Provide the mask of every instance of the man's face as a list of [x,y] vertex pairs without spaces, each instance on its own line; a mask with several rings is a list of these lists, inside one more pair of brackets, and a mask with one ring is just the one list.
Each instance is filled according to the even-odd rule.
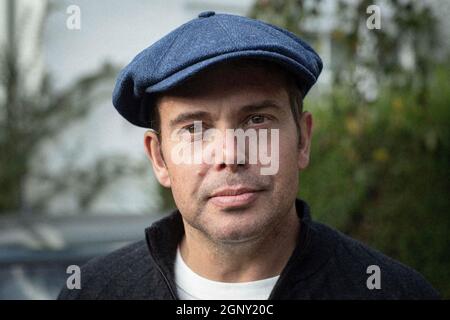
[[[299,133],[292,114],[284,74],[277,69],[266,69],[260,66],[251,66],[231,68],[224,64],[200,75],[180,89],[162,97],[159,102],[161,133],[160,138],[151,132],[146,133],[145,144],[157,178],[162,185],[171,188],[176,205],[183,217],[186,227],[199,232],[215,242],[227,243],[248,241],[266,235],[292,209],[298,189],[298,170],[307,166],[309,155],[309,145],[312,122],[310,113],[304,113],[301,118],[302,140],[299,147]],[[180,144],[193,144],[195,139],[180,138],[178,132],[182,129],[194,131],[194,121],[201,121],[203,130],[214,129],[224,137],[227,129],[237,129],[261,131],[266,129],[268,134],[267,142],[268,152],[277,150],[279,154],[270,154],[273,160],[275,156],[279,162],[278,170],[273,174],[261,175],[261,167],[268,167],[259,161],[252,164],[244,164],[230,163],[230,159],[236,159],[239,152],[236,144],[213,138],[200,144],[204,147],[216,145],[208,150],[220,150],[214,154],[215,163],[179,163],[173,156],[174,148],[179,148]],[[278,141],[271,139],[271,132],[278,130]],[[272,147],[274,143],[278,143],[278,150]]]

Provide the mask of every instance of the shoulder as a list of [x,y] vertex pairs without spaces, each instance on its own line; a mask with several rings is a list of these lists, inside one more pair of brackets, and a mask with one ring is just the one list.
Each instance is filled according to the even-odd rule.
[[137,293],[131,291],[136,290],[135,283],[139,282],[141,278],[147,276],[152,273],[153,269],[145,240],[128,245],[109,254],[95,258],[89,261],[81,267],[81,289],[75,289],[71,290],[64,288],[60,293],[58,299],[122,299]]
[[[311,227],[322,241],[322,245],[327,245],[334,248],[324,269],[339,279],[335,280],[349,293],[349,297],[357,296],[364,298],[389,299],[439,299],[439,294],[420,273],[411,268],[352,238],[330,227],[320,223],[312,222]],[[369,289],[367,284],[371,276],[378,277],[379,283],[379,288],[373,288]]]

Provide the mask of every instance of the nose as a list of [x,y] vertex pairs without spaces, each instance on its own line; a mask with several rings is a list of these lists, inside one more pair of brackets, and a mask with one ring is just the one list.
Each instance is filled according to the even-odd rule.
[[223,170],[229,169],[233,173],[239,170],[247,169],[249,167],[248,154],[248,142],[242,143],[237,143],[237,137],[234,135],[232,130],[222,132],[222,138],[218,139],[217,143],[221,144],[215,150],[220,150],[221,154],[216,154],[215,158],[214,169],[218,171]]

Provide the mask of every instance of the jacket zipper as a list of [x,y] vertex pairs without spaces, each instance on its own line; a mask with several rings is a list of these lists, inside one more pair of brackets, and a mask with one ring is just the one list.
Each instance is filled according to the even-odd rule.
[[179,300],[174,292],[169,280],[163,271],[161,267],[154,257],[153,249],[151,245],[148,237],[148,233],[146,231],[146,236],[147,246],[149,250],[151,259],[152,259],[158,271],[161,275],[162,276],[167,287],[173,300]]

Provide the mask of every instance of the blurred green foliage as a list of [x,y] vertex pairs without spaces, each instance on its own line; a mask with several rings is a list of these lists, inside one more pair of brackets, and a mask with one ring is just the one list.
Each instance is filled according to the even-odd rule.
[[[331,88],[305,100],[305,108],[313,113],[315,123],[310,166],[301,174],[299,195],[311,205],[314,218],[332,226],[372,246],[421,272],[446,299],[450,298],[450,206],[449,202],[450,178],[449,164],[450,152],[450,62],[448,50],[440,45],[439,23],[430,7],[413,1],[388,1],[387,17],[382,15],[382,29],[369,31],[364,25],[368,15],[365,9],[374,1],[354,1],[351,6],[345,1],[337,1],[335,12],[338,22],[328,32],[338,59],[331,64]],[[256,2],[250,15],[286,28],[306,39],[321,52],[320,34],[310,27],[315,20],[322,18],[323,1],[279,0],[262,0]],[[402,66],[400,53],[404,44],[414,58],[413,68]],[[370,85],[362,89],[360,83],[371,79]],[[374,96],[368,98],[368,91],[375,92]]]
[[450,172],[449,168],[450,148],[450,92],[448,88],[450,75],[448,65],[437,69],[432,80],[429,93],[429,104],[425,107],[418,104],[413,92],[384,89],[377,100],[363,108],[355,108],[343,89],[333,93],[336,99],[328,99],[334,103],[325,108],[314,106],[317,102],[307,104],[316,119],[310,167],[301,174],[301,185],[300,196],[309,202],[315,219],[331,225],[346,233],[419,270],[445,297],[450,298],[450,228],[448,192],[450,188]]

